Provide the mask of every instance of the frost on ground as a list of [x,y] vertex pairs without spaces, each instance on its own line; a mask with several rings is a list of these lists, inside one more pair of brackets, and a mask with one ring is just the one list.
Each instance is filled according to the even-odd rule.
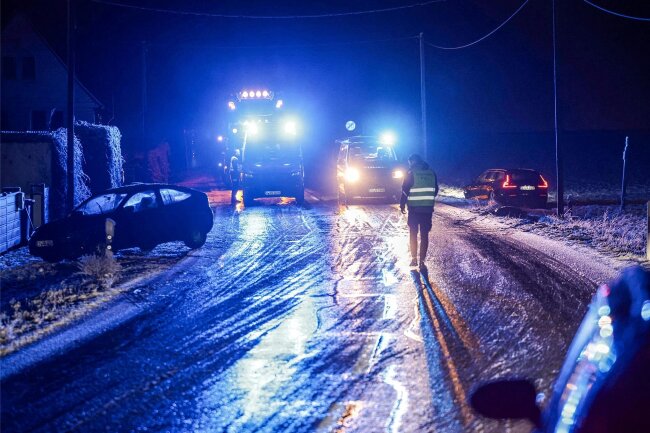
[[[518,213],[511,211],[500,217],[498,207],[484,200],[471,200],[465,199],[461,188],[441,184],[439,200],[452,205],[468,208],[477,213],[491,215],[510,227],[569,242],[576,242],[619,257],[641,260],[645,254],[647,238],[646,207],[642,205],[627,205],[624,212],[620,211],[619,206],[589,205],[575,206],[568,210],[562,218],[556,216],[553,209],[525,211]],[[612,197],[601,191],[592,191],[587,197]],[[573,196],[582,198],[582,194]]]
[[70,262],[46,263],[30,256],[24,247],[0,256],[0,266],[3,270],[2,275],[2,298],[0,304],[0,356],[4,356],[49,334],[112,299],[124,291],[120,287],[134,278],[167,269],[186,255],[186,248],[179,248],[178,243],[169,243],[157,247],[152,254],[144,254],[137,250],[126,250],[111,258],[100,256],[84,256],[77,261]]

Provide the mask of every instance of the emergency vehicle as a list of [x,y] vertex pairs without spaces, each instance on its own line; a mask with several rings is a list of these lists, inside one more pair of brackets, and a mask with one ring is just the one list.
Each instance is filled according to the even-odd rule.
[[356,199],[382,199],[392,201],[397,201],[401,193],[401,185],[407,170],[398,160],[394,147],[394,137],[390,135],[383,135],[378,137],[372,136],[355,136],[336,141],[339,146],[337,162],[337,182],[339,203],[346,204]]
[[304,202],[304,168],[302,150],[296,121],[284,112],[284,101],[275,97],[274,92],[263,89],[247,89],[241,91],[228,104],[231,120],[229,124],[231,142],[241,149],[241,161],[242,165],[241,184],[245,206],[253,205],[256,198],[293,197],[299,205]]

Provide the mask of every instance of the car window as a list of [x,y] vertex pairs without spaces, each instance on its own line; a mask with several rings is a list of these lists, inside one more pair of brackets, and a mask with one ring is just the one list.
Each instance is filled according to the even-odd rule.
[[493,181],[497,178],[498,174],[498,172],[494,171],[488,171],[485,177],[485,180],[488,181]]
[[126,196],[126,193],[120,194],[105,194],[92,198],[80,206],[76,209],[86,215],[96,215],[110,213],[116,209]]
[[537,172],[524,170],[513,170],[511,173],[512,180],[516,183],[522,184],[526,183],[527,184],[536,185],[540,180],[539,174]]
[[141,212],[150,209],[157,208],[159,204],[154,190],[148,190],[139,192],[130,197],[124,205],[124,208],[133,208],[134,212]]
[[165,188],[160,190],[164,205],[169,205],[175,203],[181,202],[185,200],[191,196],[191,194],[186,192],[167,188]]
[[491,171],[485,171],[487,172],[483,172],[477,179],[478,182],[483,182],[487,181],[487,178],[490,172]]
[[347,153],[347,146],[341,146],[339,152],[338,159],[339,163],[343,163],[345,161]]

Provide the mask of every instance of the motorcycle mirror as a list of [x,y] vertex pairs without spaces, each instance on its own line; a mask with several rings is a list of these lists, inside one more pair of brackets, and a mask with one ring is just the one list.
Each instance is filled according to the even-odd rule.
[[534,386],[529,380],[521,379],[506,379],[483,384],[473,391],[470,397],[470,404],[477,413],[485,417],[495,419],[528,419],[537,427],[541,427],[541,412],[539,408],[536,404],[536,391]]

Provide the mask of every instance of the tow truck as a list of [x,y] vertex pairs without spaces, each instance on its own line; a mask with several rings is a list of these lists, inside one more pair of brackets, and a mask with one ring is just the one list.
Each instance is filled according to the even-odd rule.
[[228,104],[232,119],[229,126],[232,140],[236,147],[241,149],[242,160],[241,187],[243,191],[244,206],[252,206],[256,198],[293,197],[299,205],[304,203],[304,168],[301,143],[298,136],[297,121],[284,113],[284,101],[275,97],[274,92],[266,89],[250,89],[241,90]]

